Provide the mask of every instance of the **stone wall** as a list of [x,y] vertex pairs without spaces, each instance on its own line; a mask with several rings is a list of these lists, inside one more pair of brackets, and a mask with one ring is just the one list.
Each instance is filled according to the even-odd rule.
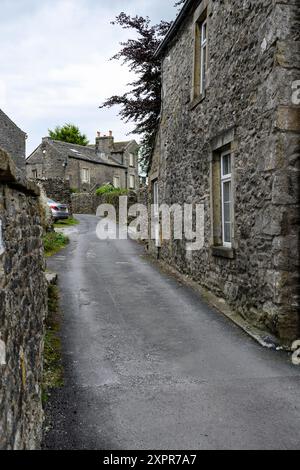
[[[162,242],[160,257],[224,299],[248,321],[275,334],[288,343],[299,336],[299,148],[300,114],[299,107],[292,100],[292,84],[299,79],[299,2],[263,0],[258,2],[233,0],[228,2],[202,0],[194,3],[198,10],[191,10],[162,58],[163,78],[163,105],[150,178],[150,192],[152,182],[158,178],[160,201],[171,205],[175,203],[202,203],[205,207],[205,242],[204,249],[187,254],[185,241]],[[229,146],[233,157],[234,239],[230,253],[215,249],[214,201],[214,157],[225,146]],[[195,22],[203,12],[208,7],[208,77],[206,95],[197,100],[192,99]],[[151,252],[157,255],[157,248],[151,243]]]
[[52,178],[50,179],[39,179],[35,180],[37,184],[42,186],[48,198],[52,199],[57,202],[65,204],[69,207],[70,212],[72,212],[71,192],[70,187],[70,181],[60,178]]
[[42,231],[39,212],[39,190],[33,183],[29,183],[16,177],[16,169],[6,153],[0,150],[0,312],[0,347],[1,351],[0,370],[0,449],[34,449],[39,447],[41,436],[41,429],[43,416],[41,398],[43,339],[43,323],[46,312],[46,287],[44,273],[45,267],[41,235]]
[[[119,203],[119,196],[117,195],[106,194],[100,195],[84,193],[80,193],[76,194],[72,194],[72,205],[74,214],[88,214],[95,215],[97,211],[98,206],[102,204],[110,204],[114,206],[118,215]],[[137,193],[131,191],[128,196],[128,208],[132,205],[137,203]]]
[[77,193],[73,194],[72,194],[71,198],[72,202],[72,206],[74,214],[86,214],[95,215],[96,212],[97,202],[96,202],[98,198],[96,195],[92,195],[88,193],[81,193],[75,194]]
[[0,148],[8,152],[18,168],[23,170],[25,167],[26,145],[26,134],[22,130],[18,128],[16,124],[0,109]]

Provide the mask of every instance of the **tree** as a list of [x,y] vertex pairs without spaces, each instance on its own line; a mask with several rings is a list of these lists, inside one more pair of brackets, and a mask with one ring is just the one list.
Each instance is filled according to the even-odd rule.
[[68,123],[61,127],[57,126],[53,131],[48,129],[50,139],[81,145],[86,146],[90,143],[89,142],[86,135],[81,133],[78,127],[73,124]]
[[[111,59],[121,60],[129,66],[129,70],[133,72],[137,75],[137,79],[128,85],[131,90],[121,96],[117,95],[111,96],[99,108],[109,108],[116,105],[121,106],[120,115],[125,122],[134,121],[135,127],[132,132],[142,136],[141,143],[141,163],[144,169],[149,169],[151,162],[151,157],[158,125],[161,106],[161,64],[160,59],[154,56],[156,50],[166,34],[170,26],[170,22],[162,21],[156,25],[151,25],[149,17],[144,18],[140,16],[136,16],[132,17],[122,12],[112,24],[117,24],[124,29],[131,29],[137,33],[136,39],[128,39],[126,43],[121,43],[122,49]],[[183,0],[176,2],[175,6],[179,5],[185,1]]]

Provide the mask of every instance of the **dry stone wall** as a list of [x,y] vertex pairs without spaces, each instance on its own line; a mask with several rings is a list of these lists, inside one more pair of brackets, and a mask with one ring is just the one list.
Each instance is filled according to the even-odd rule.
[[7,154],[0,150],[0,449],[35,449],[39,447],[41,436],[43,415],[41,400],[41,394],[44,318],[46,314],[46,286],[44,274],[44,260],[39,203],[39,190],[33,183],[29,183],[16,177],[16,169]]

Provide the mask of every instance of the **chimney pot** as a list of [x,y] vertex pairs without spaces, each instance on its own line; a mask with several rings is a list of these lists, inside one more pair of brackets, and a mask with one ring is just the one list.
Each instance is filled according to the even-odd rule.
[[97,131],[97,137],[101,137],[101,132],[99,131]]
[[112,137],[113,135],[113,133],[110,129],[109,133],[109,137]]

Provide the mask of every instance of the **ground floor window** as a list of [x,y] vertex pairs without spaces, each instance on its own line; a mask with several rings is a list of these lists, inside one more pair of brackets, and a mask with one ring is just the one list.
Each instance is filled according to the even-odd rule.
[[225,152],[221,154],[221,199],[222,221],[222,237],[223,245],[226,246],[231,247],[232,241],[232,182],[231,165],[232,165],[230,152]]
[[118,176],[114,176],[113,180],[113,184],[114,188],[120,188],[120,177]]
[[233,248],[234,234],[234,197],[233,158],[232,150],[230,144],[213,152],[211,170],[212,179],[211,180],[212,185],[211,189],[212,205],[212,213],[213,217],[212,230],[213,247],[222,247],[231,249]]
[[82,171],[82,183],[90,183],[90,170],[85,168],[83,168]]
[[130,175],[129,179],[130,189],[135,189],[135,177],[134,175]]

